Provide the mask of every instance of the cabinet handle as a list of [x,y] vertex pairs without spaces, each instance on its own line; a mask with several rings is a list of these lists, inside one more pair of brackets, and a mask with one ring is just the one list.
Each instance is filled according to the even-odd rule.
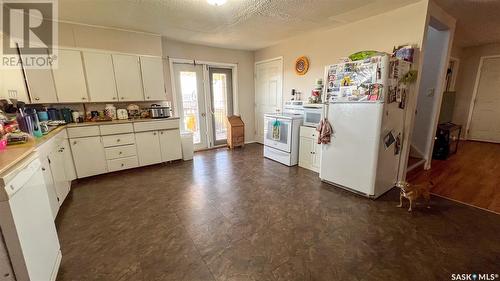
[[116,97],[112,97],[113,100],[116,100]]
[[39,97],[35,97],[35,100],[40,100],[40,98]]
[[86,100],[86,98],[84,97],[82,97],[82,100]]
[[148,96],[145,98],[150,99],[150,97]]
[[156,135],[158,133],[154,132],[153,135]]
[[76,145],[77,143],[77,141],[73,141],[73,145]]
[[121,97],[122,101],[124,98],[125,97]]
[[159,133],[163,135],[163,132],[161,132]]
[[120,142],[120,139],[117,139],[117,142]]
[[122,153],[122,151],[119,151],[119,155],[123,154]]
[[121,163],[121,167],[124,167],[124,163]]
[[42,167],[41,169],[42,171],[46,171],[45,167]]

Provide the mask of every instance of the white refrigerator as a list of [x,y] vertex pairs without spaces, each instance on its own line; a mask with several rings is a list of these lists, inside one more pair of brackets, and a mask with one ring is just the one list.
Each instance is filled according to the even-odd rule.
[[371,198],[376,198],[392,188],[397,180],[399,162],[403,137],[403,125],[408,91],[406,85],[398,82],[410,69],[410,63],[390,57],[386,54],[359,61],[338,64],[327,66],[325,70],[326,91],[325,96],[327,103],[325,107],[325,114],[332,126],[333,131],[330,144],[322,144],[320,175],[321,180]]

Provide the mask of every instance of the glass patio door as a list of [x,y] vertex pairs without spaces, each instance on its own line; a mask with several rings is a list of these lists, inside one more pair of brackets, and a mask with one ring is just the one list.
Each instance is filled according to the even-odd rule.
[[210,99],[209,108],[211,122],[209,121],[211,142],[215,145],[222,145],[227,143],[227,129],[226,116],[233,115],[233,100],[232,69],[224,68],[219,68],[209,67],[209,75],[210,91],[208,99]]
[[207,136],[207,120],[206,107],[203,80],[203,69],[202,65],[185,64],[179,63],[174,63],[173,68],[175,80],[175,84],[178,114],[181,121],[181,130],[193,132],[194,149],[196,150],[206,148],[208,147]]

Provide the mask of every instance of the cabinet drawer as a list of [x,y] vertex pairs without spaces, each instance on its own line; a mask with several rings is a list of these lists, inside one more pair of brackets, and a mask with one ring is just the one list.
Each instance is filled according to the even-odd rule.
[[108,168],[109,172],[110,172],[127,169],[138,167],[138,160],[137,156],[131,156],[133,157],[119,158],[120,159],[107,160],[108,164]]
[[316,128],[304,126],[301,126],[300,129],[300,136],[304,137],[313,138],[317,138],[318,134],[318,133],[316,130]]
[[71,138],[87,137],[94,136],[99,136],[100,134],[99,127],[97,126],[83,126],[79,127],[75,127],[69,128],[67,129],[68,137]]
[[178,129],[179,127],[179,119],[173,119],[169,120],[148,121],[144,122],[135,122],[134,124],[134,128],[135,132],[140,132],[158,130]]
[[108,147],[124,145],[134,144],[135,142],[134,134],[118,134],[120,135],[116,135],[102,136],[102,140],[103,144],[104,147]]
[[137,154],[135,145],[126,145],[122,146],[118,146],[105,148],[106,159],[108,160],[127,157],[136,156],[136,153]]
[[133,133],[133,126],[130,122],[129,124],[122,124],[104,125],[100,125],[100,131],[101,135],[109,135],[118,134]]

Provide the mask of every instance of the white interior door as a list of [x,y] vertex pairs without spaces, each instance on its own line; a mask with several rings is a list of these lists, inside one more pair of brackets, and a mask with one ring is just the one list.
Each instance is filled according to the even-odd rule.
[[207,136],[207,116],[203,80],[203,69],[202,65],[198,65],[178,63],[174,63],[173,68],[175,83],[175,89],[178,113],[181,120],[181,130],[193,132],[194,146],[195,149],[203,149],[208,147]]
[[494,142],[500,143],[500,57],[488,58],[483,59],[478,86],[469,128],[468,138],[474,140]]
[[282,58],[272,60],[263,62],[257,62],[255,66],[255,106],[256,134],[256,140],[262,144],[264,141],[264,114],[275,112],[282,109],[282,94],[283,66]]

